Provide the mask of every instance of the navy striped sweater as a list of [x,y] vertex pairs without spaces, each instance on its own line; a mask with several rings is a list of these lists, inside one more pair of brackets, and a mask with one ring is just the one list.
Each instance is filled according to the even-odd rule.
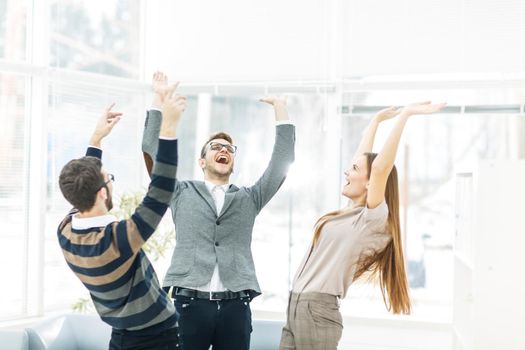
[[[69,213],[59,226],[57,234],[60,246],[68,265],[89,291],[96,309],[102,320],[116,329],[156,333],[175,326],[178,316],[170,299],[160,286],[154,269],[141,247],[154,232],[167,209],[172,197],[175,181],[177,162],[177,140],[160,140],[159,149],[153,171],[151,181],[147,194],[130,219],[112,222],[106,226],[79,230],[72,227],[71,222],[76,209]],[[85,155],[101,158],[103,152],[99,149],[89,147]]]

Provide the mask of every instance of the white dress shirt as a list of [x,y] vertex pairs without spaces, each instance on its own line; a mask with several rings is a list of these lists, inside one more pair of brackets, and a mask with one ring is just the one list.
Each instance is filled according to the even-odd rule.
[[[224,202],[226,192],[229,188],[231,184],[220,185],[216,185],[208,181],[205,181],[205,185],[210,192],[214,201],[217,211],[217,215],[219,215],[222,209]],[[213,274],[209,283],[205,284],[205,285],[194,288],[201,291],[212,292],[227,291],[220,278],[219,272],[218,263],[216,262]]]

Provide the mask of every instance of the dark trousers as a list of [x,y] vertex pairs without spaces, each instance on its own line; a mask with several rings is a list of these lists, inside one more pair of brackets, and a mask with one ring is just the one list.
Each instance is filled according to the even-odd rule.
[[179,328],[175,327],[155,334],[139,335],[139,332],[129,332],[113,329],[111,336],[109,347],[109,350],[180,350],[181,348],[179,341]]
[[213,301],[176,295],[174,298],[175,307],[180,316],[179,321],[179,331],[183,350],[208,350],[211,344],[213,350],[248,350],[250,345],[250,337],[252,329],[251,320],[250,297],[225,300]]

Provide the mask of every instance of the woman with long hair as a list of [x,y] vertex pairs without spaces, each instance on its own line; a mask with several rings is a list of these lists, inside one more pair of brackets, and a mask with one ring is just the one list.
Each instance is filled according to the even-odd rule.
[[[339,311],[339,299],[344,298],[349,287],[356,280],[366,278],[378,278],[386,308],[396,314],[410,314],[411,305],[400,231],[398,178],[394,162],[402,133],[408,119],[414,114],[430,114],[440,111],[444,104],[433,104],[428,101],[408,105],[400,109],[393,107],[382,110],[375,115],[365,131],[351,165],[345,172],[346,182],[341,193],[350,200],[347,207],[323,215],[315,225],[312,243],[296,273],[290,295],[287,313],[287,323],[283,329],[280,346],[280,350],[309,350],[336,349],[342,334],[342,317]],[[399,115],[381,151],[377,154],[371,153],[376,131],[380,123]]]

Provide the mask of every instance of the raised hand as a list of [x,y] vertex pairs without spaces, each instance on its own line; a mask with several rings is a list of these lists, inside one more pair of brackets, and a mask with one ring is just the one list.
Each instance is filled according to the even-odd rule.
[[120,120],[123,114],[121,112],[117,112],[111,111],[115,104],[116,103],[112,103],[111,105],[107,107],[97,122],[96,126],[90,141],[90,145],[100,147],[101,140],[107,136],[111,132],[113,128]]
[[285,96],[279,96],[281,97],[273,96],[267,96],[265,97],[260,99],[260,101],[269,104],[273,106],[275,111],[275,120],[278,121],[285,121],[289,120],[287,109],[287,97]]
[[182,114],[186,110],[187,104],[186,97],[174,93],[178,85],[179,84],[175,84],[168,88],[162,102],[162,120],[160,134],[161,136],[170,137],[174,137],[178,123]]
[[[153,74],[152,83],[152,88],[154,93],[154,97],[153,106],[160,109],[164,100],[171,90],[173,86],[168,85],[168,79],[167,75],[162,72],[158,71]],[[175,86],[178,86],[179,82],[175,82]]]
[[400,108],[396,106],[392,106],[381,110],[374,115],[374,119],[378,122],[382,122],[389,119],[393,118],[401,112]]
[[420,102],[414,103],[407,105],[401,109],[401,113],[408,116],[418,114],[430,114],[438,112],[446,105],[446,103],[432,104],[431,101]]
[[287,97],[285,96],[279,96],[281,97],[275,96],[267,96],[265,97],[260,99],[261,102],[267,103],[275,107],[276,106],[278,105],[285,106],[287,105]]

